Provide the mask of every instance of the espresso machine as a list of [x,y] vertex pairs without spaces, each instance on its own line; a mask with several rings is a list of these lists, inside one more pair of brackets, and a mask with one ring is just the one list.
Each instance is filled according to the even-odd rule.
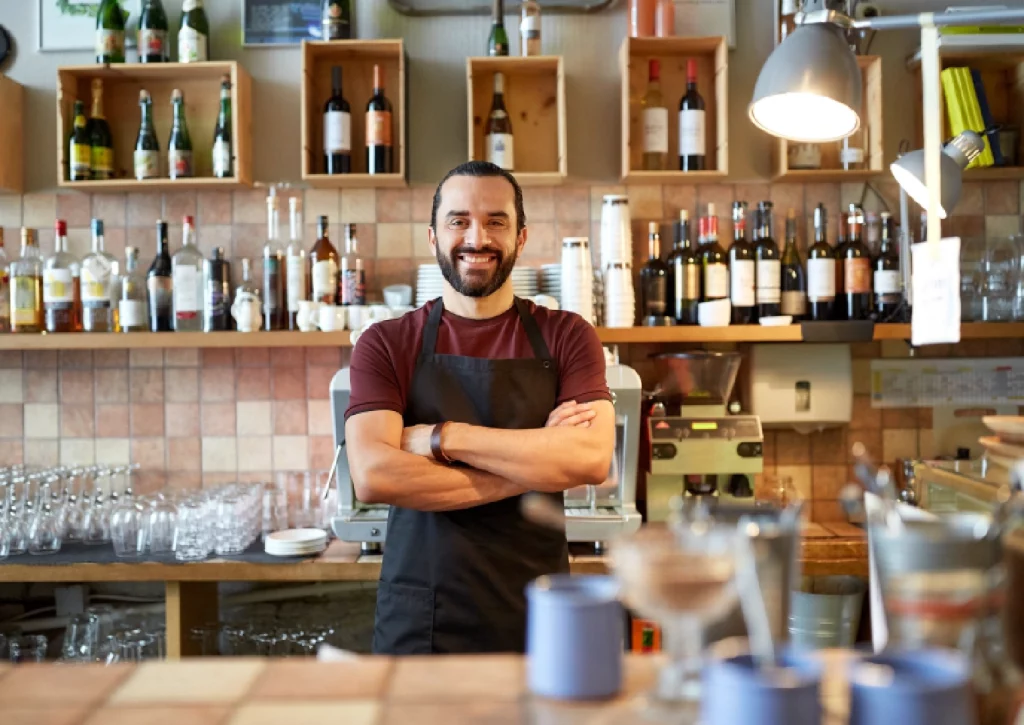
[[651,450],[650,473],[647,478],[647,519],[652,522],[665,521],[669,516],[671,499],[678,495],[715,497],[724,500],[753,503],[753,477],[763,471],[763,435],[759,417],[752,415],[735,415],[728,413],[729,397],[735,383],[741,360],[739,352],[697,352],[655,355],[653,359],[659,382],[654,392],[647,423]]
[[[619,535],[637,532],[641,524],[641,517],[635,505],[641,421],[641,404],[642,394],[640,377],[632,368],[622,365],[609,365],[606,369],[606,377],[613,399],[616,421],[616,446],[608,478],[599,486],[581,486],[565,492],[566,533],[568,541],[590,543],[600,552],[605,542]],[[338,510],[331,527],[340,540],[360,543],[364,554],[379,553],[386,537],[388,505],[365,504],[357,499],[352,481],[347,455],[339,455],[337,468]],[[349,404],[351,386],[349,368],[343,368],[336,373],[330,384],[330,395],[335,446],[345,446],[344,414]]]

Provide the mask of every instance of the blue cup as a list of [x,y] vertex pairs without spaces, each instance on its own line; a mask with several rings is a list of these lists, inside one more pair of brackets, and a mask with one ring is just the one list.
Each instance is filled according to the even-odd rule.
[[704,725],[820,725],[822,716],[820,691],[821,665],[811,657],[780,656],[779,668],[767,671],[757,669],[750,654],[709,661],[704,671],[700,722]]
[[575,576],[559,574],[541,577],[527,585],[527,679],[530,690],[535,694],[547,698],[571,700],[603,699],[616,695],[621,689],[624,640],[624,615],[618,596],[618,585],[611,576]]
[[971,687],[971,671],[969,661],[959,653],[947,650],[927,650],[885,653],[859,660],[850,667],[850,725],[876,725],[880,723],[896,723],[900,725],[976,725],[977,717]]

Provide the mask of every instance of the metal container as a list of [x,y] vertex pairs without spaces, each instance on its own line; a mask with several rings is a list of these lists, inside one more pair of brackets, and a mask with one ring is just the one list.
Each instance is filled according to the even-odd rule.
[[799,590],[792,593],[789,621],[789,633],[791,645],[799,649],[816,649],[854,646],[866,587],[864,579],[852,576],[823,576],[819,577],[804,577]]

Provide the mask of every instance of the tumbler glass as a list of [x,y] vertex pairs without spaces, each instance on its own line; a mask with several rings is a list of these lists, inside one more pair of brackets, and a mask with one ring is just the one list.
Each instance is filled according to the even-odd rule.
[[111,514],[111,538],[116,556],[123,558],[137,558],[143,556],[146,551],[146,533],[145,520],[142,508],[129,497],[121,501]]
[[45,661],[48,643],[46,635],[23,635],[23,636],[11,638],[8,643],[9,660],[13,663],[38,662]]

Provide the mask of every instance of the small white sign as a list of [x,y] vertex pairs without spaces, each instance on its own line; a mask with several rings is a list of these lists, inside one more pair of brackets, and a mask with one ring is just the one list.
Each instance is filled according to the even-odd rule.
[[925,242],[912,245],[912,275],[911,280],[913,295],[911,341],[914,346],[955,343],[960,342],[960,269],[959,264],[961,240],[957,237],[941,239],[937,242]]

